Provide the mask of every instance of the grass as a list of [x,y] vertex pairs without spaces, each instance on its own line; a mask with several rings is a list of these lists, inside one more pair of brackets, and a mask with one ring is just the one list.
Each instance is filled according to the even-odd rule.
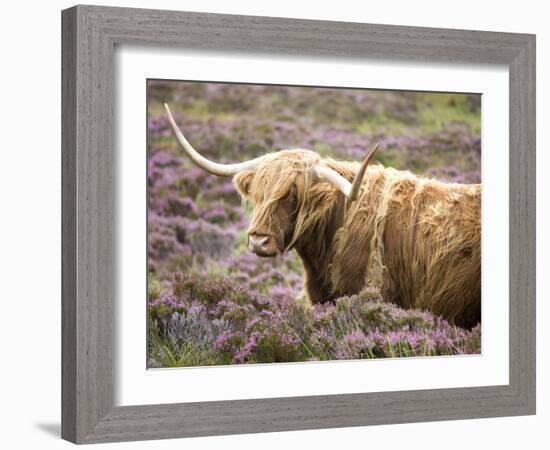
[[215,354],[212,350],[205,349],[198,343],[191,341],[185,341],[179,342],[168,334],[163,334],[156,332],[148,332],[149,350],[149,359],[151,367],[159,367],[170,368],[220,364]]

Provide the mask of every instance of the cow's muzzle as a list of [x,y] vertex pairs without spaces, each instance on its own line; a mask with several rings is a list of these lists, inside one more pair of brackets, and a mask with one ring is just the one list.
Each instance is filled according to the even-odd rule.
[[273,236],[267,235],[261,235],[253,233],[248,235],[248,246],[250,250],[259,256],[266,257],[271,257],[277,255],[279,252],[276,241]]

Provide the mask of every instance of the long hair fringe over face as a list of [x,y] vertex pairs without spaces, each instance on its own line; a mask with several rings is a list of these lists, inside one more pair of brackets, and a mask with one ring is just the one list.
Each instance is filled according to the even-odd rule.
[[[326,182],[320,182],[313,175],[313,167],[317,164],[324,164],[326,160],[322,161],[318,154],[307,150],[286,150],[269,155],[254,171],[248,170],[235,175],[233,181],[243,200],[252,207],[252,215],[248,233],[273,236],[277,240],[280,253],[292,248],[300,238],[313,226],[318,227],[327,219],[334,200],[338,195],[342,197],[337,188]],[[348,177],[353,178],[353,169]]]

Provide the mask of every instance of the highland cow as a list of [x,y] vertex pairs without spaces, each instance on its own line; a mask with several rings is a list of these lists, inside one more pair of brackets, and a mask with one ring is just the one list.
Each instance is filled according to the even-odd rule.
[[234,184],[244,201],[252,206],[252,215],[248,233],[248,246],[257,256],[270,257],[295,249],[302,260],[305,272],[305,290],[312,303],[323,303],[344,295],[356,294],[367,286],[379,287],[384,300],[406,308],[414,307],[428,310],[459,326],[471,328],[481,320],[481,185],[448,184],[379,165],[368,165],[377,147],[372,149],[362,164],[322,158],[315,152],[299,149],[278,151],[243,163],[221,164],[210,161],[198,153],[188,142],[178,128],[169,110],[165,104],[170,123],[184,151],[194,163],[208,172],[221,176],[232,176]]

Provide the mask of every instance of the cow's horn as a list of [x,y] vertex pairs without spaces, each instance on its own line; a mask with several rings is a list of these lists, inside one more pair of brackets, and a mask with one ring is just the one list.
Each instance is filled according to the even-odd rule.
[[350,204],[356,200],[357,200],[365,173],[370,161],[376,152],[379,148],[379,144],[377,142],[371,149],[361,165],[361,166],[355,177],[348,196],[348,204]]
[[357,200],[365,173],[370,161],[375,153],[378,149],[380,145],[376,144],[372,148],[362,164],[354,179],[353,183],[351,183],[345,178],[333,169],[324,166],[318,165],[314,168],[316,176],[331,183],[339,189],[348,199],[347,204],[349,205],[356,200]]
[[316,165],[314,168],[315,173],[318,178],[329,182],[339,189],[348,199],[351,192],[352,184],[345,178],[333,169],[320,165]]
[[191,160],[199,167],[210,173],[221,176],[232,176],[244,170],[254,169],[261,161],[262,157],[256,158],[245,162],[232,164],[224,164],[213,162],[199,154],[186,139],[178,127],[171,113],[167,103],[164,104],[164,105],[169,121],[176,136],[184,151]]

